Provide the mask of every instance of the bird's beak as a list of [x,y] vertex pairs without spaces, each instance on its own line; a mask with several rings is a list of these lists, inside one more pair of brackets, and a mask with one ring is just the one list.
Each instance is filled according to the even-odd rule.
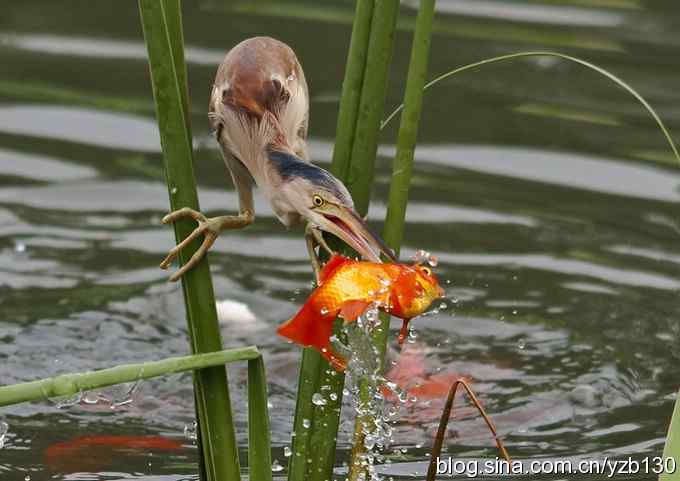
[[[382,253],[393,262],[397,261],[394,253],[384,242],[380,237],[371,231],[365,221],[353,210],[340,205],[333,205],[332,208],[319,212],[324,221],[320,227],[324,230],[329,232],[337,236],[359,253],[363,258],[375,262],[381,262],[380,257],[380,253]],[[331,204],[326,204],[330,208]]]

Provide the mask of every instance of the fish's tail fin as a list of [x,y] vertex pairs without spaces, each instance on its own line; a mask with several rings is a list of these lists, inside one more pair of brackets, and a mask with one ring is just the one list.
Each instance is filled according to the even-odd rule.
[[277,330],[278,334],[291,340],[292,341],[305,347],[313,347],[319,351],[324,358],[330,362],[337,371],[342,371],[346,366],[346,362],[344,358],[333,351],[330,345],[330,338],[332,334],[333,324],[338,312],[325,311],[307,302],[294,317],[280,326]]
[[309,303],[306,303],[294,317],[280,326],[277,330],[278,334],[304,346],[314,346],[320,349],[328,345],[330,337],[332,333],[332,327],[336,313],[326,312],[322,309],[317,308]]

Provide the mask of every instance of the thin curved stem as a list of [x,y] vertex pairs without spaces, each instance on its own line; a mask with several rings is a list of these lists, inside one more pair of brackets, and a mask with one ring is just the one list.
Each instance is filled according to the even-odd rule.
[[[468,70],[472,70],[485,65],[503,61],[529,57],[542,56],[554,57],[570,61],[586,67],[604,76],[625,90],[641,103],[652,117],[662,132],[674,155],[680,165],[680,154],[668,130],[663,122],[652,106],[630,85],[612,73],[603,68],[582,59],[568,55],[556,52],[544,51],[530,51],[510,54],[486,59],[454,69],[442,74],[426,84],[423,89],[423,92],[440,82],[454,75]],[[382,123],[381,128],[382,130],[399,112],[403,110],[404,104],[400,104]]]
[[487,425],[493,436],[500,453],[505,460],[510,464],[511,458],[498,434],[494,424],[487,414],[476,396],[470,387],[464,379],[460,378],[453,383],[450,389],[442,414],[432,450],[426,481],[436,481],[437,461],[441,453],[443,442],[451,413],[452,413],[453,403],[458,386],[462,385]]

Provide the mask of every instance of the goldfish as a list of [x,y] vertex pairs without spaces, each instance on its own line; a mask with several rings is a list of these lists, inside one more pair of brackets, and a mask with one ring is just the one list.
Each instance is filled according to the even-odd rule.
[[412,266],[395,263],[381,263],[357,261],[335,254],[324,266],[320,273],[319,284],[297,314],[278,328],[278,334],[306,347],[313,347],[339,371],[343,371],[347,363],[345,359],[331,349],[330,342],[334,319],[339,316],[347,323],[353,322],[369,308],[374,305],[380,310],[402,319],[403,323],[399,336],[399,343],[402,344],[408,332],[408,324],[411,319],[423,313],[435,299],[443,297],[444,293],[430,267],[417,263]]
[[115,453],[119,450],[160,451],[179,451],[184,447],[181,441],[160,436],[93,435],[83,435],[70,440],[56,443],[49,446],[44,453],[45,464],[53,471],[64,472],[100,471],[115,465],[116,459]]
[[[426,345],[416,343],[403,348],[398,358],[389,371],[385,374],[385,378],[407,393],[407,399],[416,399],[420,401],[445,400],[453,383],[460,378],[469,384],[473,382],[472,377],[449,370],[432,374],[433,368],[426,361]],[[385,384],[381,389],[385,399],[395,402],[398,398],[394,391]],[[435,417],[441,413],[440,406],[436,411]],[[419,410],[417,414],[423,414],[423,410]]]

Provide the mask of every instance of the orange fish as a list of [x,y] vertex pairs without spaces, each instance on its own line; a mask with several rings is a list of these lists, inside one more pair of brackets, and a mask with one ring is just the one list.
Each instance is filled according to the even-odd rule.
[[62,472],[96,471],[103,470],[114,464],[116,450],[130,449],[139,450],[177,451],[183,449],[183,444],[179,440],[171,439],[160,436],[132,436],[110,435],[84,435],[68,441],[60,442],[50,445],[44,452],[45,462],[53,471]]
[[430,268],[417,263],[412,266],[393,263],[377,263],[357,261],[335,254],[323,268],[320,274],[319,286],[315,289],[296,316],[279,327],[277,333],[299,344],[316,348],[339,372],[346,368],[346,360],[331,349],[330,340],[334,318],[340,316],[347,323],[354,321],[373,304],[382,311],[404,320],[399,337],[400,345],[408,334],[408,324],[411,319],[423,313],[435,299],[443,296],[444,292]]
[[[424,345],[412,344],[404,347],[401,351],[395,365],[386,373],[385,378],[394,383],[402,390],[406,391],[408,401],[414,397],[419,401],[442,400],[446,399],[452,384],[459,379],[465,380],[468,384],[472,383],[472,377],[465,375],[461,375],[457,372],[449,371],[431,374],[431,368],[426,362]],[[397,395],[384,384],[381,391],[387,400],[396,401]],[[441,413],[441,406],[435,412],[435,417]],[[418,410],[418,414],[423,414],[422,410]]]

